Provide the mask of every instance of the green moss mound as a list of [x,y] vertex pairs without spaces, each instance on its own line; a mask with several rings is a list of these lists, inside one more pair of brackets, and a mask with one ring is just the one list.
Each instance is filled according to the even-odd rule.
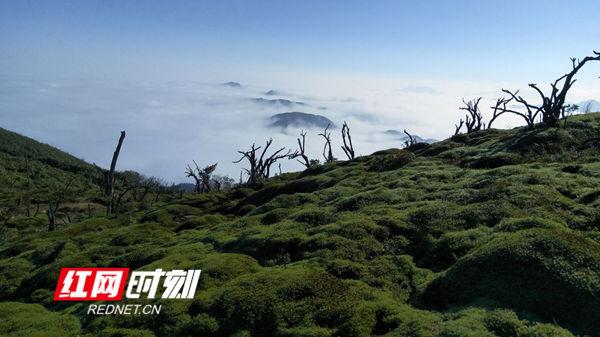
[[289,269],[287,270],[275,270],[247,276],[239,279],[222,289],[209,309],[209,313],[218,318],[222,323],[220,332],[226,335],[248,330],[254,335],[276,335],[278,331],[282,330],[289,334],[289,328],[296,326],[313,326],[312,330],[322,331],[323,328],[334,327],[350,315],[353,303],[357,299],[349,292],[349,287],[339,280],[327,273],[318,270],[304,269]]
[[38,304],[28,304],[16,302],[0,302],[0,335],[10,337],[68,337],[78,335],[80,331],[79,321],[72,315],[51,312],[46,310],[44,307]]
[[424,295],[425,302],[429,305],[438,308],[467,303],[478,298],[490,298],[510,307],[526,310],[546,319],[574,329],[583,333],[594,334],[600,330],[600,245],[576,233],[559,230],[543,229],[531,229],[499,237],[462,258],[451,268],[428,286]]

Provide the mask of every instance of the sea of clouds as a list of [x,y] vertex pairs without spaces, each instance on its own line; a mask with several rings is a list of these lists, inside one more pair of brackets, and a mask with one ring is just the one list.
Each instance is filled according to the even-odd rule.
[[[278,113],[296,111],[324,115],[339,126],[346,120],[350,126],[357,154],[365,155],[381,149],[403,146],[402,141],[385,134],[386,129],[406,130],[424,138],[444,139],[454,133],[454,124],[463,114],[457,109],[462,99],[484,96],[481,106],[484,114],[489,113],[489,106],[499,96],[502,85],[489,83],[462,83],[458,81],[434,81],[424,82],[382,78],[359,81],[355,78],[322,78],[291,80],[274,83],[241,83],[241,87],[230,87],[217,82],[187,81],[141,81],[83,80],[39,81],[3,78],[0,82],[0,126],[50,144],[103,167],[108,167],[120,130],[127,130],[127,135],[118,164],[120,170],[130,169],[162,178],[169,182],[185,182],[185,166],[195,160],[200,166],[218,162],[218,172],[237,179],[244,164],[232,163],[239,158],[238,150],[248,149],[253,142],[261,146],[268,138],[274,138],[273,149],[281,147],[296,148],[296,138],[301,130],[294,128],[279,130],[268,128],[269,117]],[[310,157],[321,159],[323,143],[318,129],[307,129],[307,151]],[[252,101],[260,97],[269,99],[281,98],[306,103],[290,106],[263,104]],[[332,130],[335,157],[345,159],[341,147],[340,128]],[[523,124],[514,116],[502,116],[494,127],[504,128]],[[294,161],[283,161],[283,171],[298,170],[303,166]],[[277,96],[264,96],[267,90],[277,90]]]

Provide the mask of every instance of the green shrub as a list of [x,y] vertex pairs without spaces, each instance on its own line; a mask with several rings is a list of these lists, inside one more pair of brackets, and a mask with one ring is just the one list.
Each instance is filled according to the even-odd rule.
[[48,311],[42,306],[38,304],[28,304],[16,302],[0,302],[0,331],[0,335],[10,337],[68,337],[80,334],[80,328],[78,320],[73,316],[66,314],[57,313]]
[[11,228],[15,228],[21,230],[30,229],[34,229],[38,230],[47,228],[48,222],[47,218],[41,216],[37,217],[14,217],[9,220],[5,222],[7,227]]
[[280,230],[274,229],[271,231],[241,236],[237,239],[227,244],[226,248],[236,252],[244,253],[253,257],[262,263],[266,263],[270,260],[277,260],[283,255],[287,254],[292,260],[300,259],[303,253],[303,250],[300,245],[309,237],[304,233],[294,229]]
[[181,225],[177,227],[176,232],[189,229],[208,229],[213,227],[218,224],[226,221],[227,219],[225,216],[217,214],[209,214],[205,215],[197,216],[192,216],[185,220]]
[[221,334],[231,335],[237,332],[248,330],[254,335],[275,335],[281,329],[286,329],[297,326],[308,326],[335,327],[346,321],[351,313],[352,305],[354,298],[346,285],[336,278],[319,270],[289,268],[284,270],[273,270],[243,276],[228,284],[222,288],[210,308],[209,313],[218,319]]
[[183,325],[178,331],[178,336],[209,336],[214,334],[219,331],[219,326],[218,321],[214,318],[206,314],[201,313],[192,318],[191,320],[183,324]]
[[265,187],[241,200],[236,209],[240,209],[249,204],[260,206],[270,201],[276,197],[281,195],[301,193],[309,193],[331,186],[335,183],[334,179],[323,176],[310,176],[283,183],[274,183]]
[[313,226],[318,226],[327,224],[336,221],[336,217],[335,214],[325,209],[321,209],[315,208],[316,209],[308,208],[310,209],[303,210],[294,214],[294,220]]
[[176,224],[171,215],[165,209],[160,209],[149,212],[145,214],[141,217],[140,222],[145,223],[159,223],[163,225],[168,227],[172,227],[176,225]]
[[437,307],[468,302],[480,297],[490,298],[511,307],[529,311],[543,318],[556,321],[583,333],[595,333],[600,327],[600,244],[587,239],[578,234],[561,230],[539,229],[529,229],[499,237],[462,258],[443,275],[429,285],[424,297],[425,301],[431,305]]
[[370,162],[368,167],[369,171],[381,172],[395,170],[399,169],[406,165],[415,159],[415,155],[411,152],[406,150],[401,150],[395,149],[394,151],[390,150],[385,154],[381,154],[375,153]]
[[339,259],[332,259],[327,261],[326,266],[326,270],[331,274],[341,279],[359,279],[367,273],[366,266],[360,263],[354,262],[349,260]]
[[11,258],[0,261],[0,300],[5,300],[10,298],[15,293],[23,279],[28,275],[28,273],[34,269],[34,265],[26,259],[20,258]]
[[488,242],[492,239],[492,230],[486,227],[478,227],[478,228],[455,232],[444,233],[439,239],[434,242],[420,262],[425,266],[437,271],[446,269],[455,263],[457,259],[465,255],[473,249],[478,247]]
[[327,328],[315,326],[306,327],[302,326],[301,327],[283,328],[278,332],[278,336],[285,337],[329,337],[335,335],[335,330]]
[[198,267],[202,269],[203,279],[207,283],[209,278],[214,284],[219,285],[242,275],[259,271],[260,267],[257,261],[250,256],[230,253],[220,253],[216,254],[211,254],[197,262]]
[[519,230],[534,228],[561,229],[566,227],[559,223],[552,220],[545,219],[534,217],[528,217],[526,218],[511,218],[503,219],[494,229],[495,231],[508,232],[515,232]]
[[490,154],[486,153],[480,156],[472,158],[465,159],[462,163],[462,165],[472,168],[495,168],[510,165],[518,164],[521,160],[520,156],[514,153],[500,152],[501,153]]
[[283,208],[276,208],[264,214],[262,218],[261,219],[261,223],[266,225],[270,225],[279,222],[287,217],[290,213],[289,209]]
[[370,205],[378,203],[390,203],[399,197],[388,189],[383,188],[379,188],[374,190],[359,193],[352,196],[342,198],[336,202],[336,209],[339,211],[354,211],[364,207]]

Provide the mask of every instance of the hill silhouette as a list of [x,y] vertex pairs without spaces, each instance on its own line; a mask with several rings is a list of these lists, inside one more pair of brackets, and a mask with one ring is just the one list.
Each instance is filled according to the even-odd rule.
[[270,117],[270,122],[269,127],[274,128],[280,129],[284,129],[288,127],[308,128],[312,128],[323,129],[330,125],[335,128],[335,124],[329,119],[325,116],[301,112],[286,112],[282,113],[276,114]]

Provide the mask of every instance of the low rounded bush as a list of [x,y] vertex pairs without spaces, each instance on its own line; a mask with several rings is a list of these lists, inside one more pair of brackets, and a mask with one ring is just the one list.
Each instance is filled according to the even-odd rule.
[[176,232],[189,229],[202,229],[211,228],[216,225],[222,222],[226,221],[226,217],[221,215],[215,214],[207,214],[209,215],[196,216],[192,216],[185,220],[176,230]]
[[10,219],[7,219],[5,223],[6,227],[11,228],[15,228],[20,230],[29,229],[44,229],[47,227],[48,221],[45,217],[40,216],[36,217],[26,217],[14,217]]
[[369,205],[380,203],[390,203],[399,197],[395,193],[388,189],[384,188],[379,188],[377,189],[363,192],[347,197],[340,198],[336,203],[336,209],[339,211],[354,211]]
[[216,319],[204,313],[201,313],[192,318],[188,321],[179,329],[178,334],[180,336],[209,336],[216,333],[219,329],[219,325]]
[[466,304],[478,298],[490,298],[510,307],[529,311],[543,318],[584,334],[594,334],[600,330],[600,244],[586,238],[579,234],[562,230],[546,229],[531,229],[503,235],[484,245],[461,259],[441,276],[429,284],[422,299],[430,306],[438,308],[459,304]]
[[299,246],[309,238],[306,233],[297,230],[289,229],[284,231],[274,230],[271,232],[248,235],[243,235],[231,242],[229,242],[225,248],[231,251],[241,253],[252,256],[263,264],[271,260],[277,260],[287,254],[292,260],[296,260],[302,258],[303,249]]
[[566,227],[559,223],[552,220],[534,217],[529,217],[525,218],[505,218],[496,226],[494,228],[495,231],[506,232],[515,232],[519,230],[534,228],[561,229]]
[[21,282],[34,267],[32,263],[25,259],[21,258],[13,258],[0,261],[0,300],[5,300],[11,297],[18,288]]
[[512,165],[517,164],[521,161],[519,155],[514,153],[506,152],[502,152],[494,154],[485,154],[479,157],[465,159],[461,164],[464,166],[472,168],[496,168],[508,165]]
[[230,253],[214,253],[199,261],[198,261],[197,265],[201,268],[205,278],[210,278],[213,283],[220,284],[233,279],[241,275],[259,271],[260,267],[257,261],[252,257],[245,255]]
[[303,326],[317,326],[327,328],[333,328],[347,322],[351,314],[356,299],[345,283],[325,272],[306,268],[288,268],[286,269],[276,269],[243,276],[227,284],[220,289],[208,312],[212,317],[216,317],[219,323],[220,335],[231,335],[243,331],[248,331],[255,336],[270,336],[279,335],[279,331],[289,333],[289,328]]
[[415,159],[415,155],[411,152],[406,150],[399,150],[397,149],[393,151],[389,150],[386,154],[374,155],[371,160],[368,167],[369,171],[381,172],[395,170],[401,168]]
[[262,218],[261,219],[261,223],[265,225],[270,225],[278,222],[286,218],[289,214],[290,213],[288,209],[282,208],[276,208],[264,214]]
[[78,320],[72,315],[57,313],[49,311],[39,304],[28,304],[16,302],[0,302],[0,331],[0,335],[8,337],[37,336],[67,337],[80,335],[80,325]]
[[316,209],[308,208],[310,209],[300,211],[294,215],[294,220],[314,226],[324,225],[335,221],[336,217],[334,213],[324,209]]
[[461,231],[444,233],[440,238],[433,243],[429,250],[426,251],[424,256],[419,263],[434,270],[438,271],[446,269],[453,265],[459,258],[465,255],[473,249],[478,247],[488,242],[492,239],[492,229],[485,227],[478,227],[478,228]]
[[170,227],[176,225],[176,224],[169,212],[160,208],[159,210],[152,211],[147,213],[141,217],[140,222],[145,223],[149,223],[153,222],[162,224]]

